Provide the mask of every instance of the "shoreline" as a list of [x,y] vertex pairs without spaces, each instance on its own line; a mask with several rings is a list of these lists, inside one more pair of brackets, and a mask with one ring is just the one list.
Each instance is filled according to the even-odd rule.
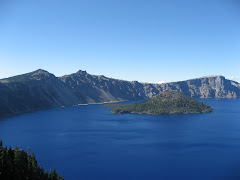
[[72,107],[75,106],[83,106],[92,105],[99,104],[99,105],[101,104],[114,103],[127,101],[129,100],[123,100],[121,101],[111,101],[107,102],[95,103],[77,104],[78,105],[61,106],[57,107],[43,108],[37,110],[33,110],[21,112],[18,112],[10,115],[0,116],[0,119],[1,121],[6,119],[8,118],[12,118],[12,117],[21,115],[31,113],[35,113],[33,112],[48,110],[58,108]]
[[122,102],[129,101],[127,100],[122,100],[120,101],[112,101],[106,102],[92,103],[88,103],[84,104],[72,105],[75,106],[83,106],[90,105],[103,104],[113,103]]

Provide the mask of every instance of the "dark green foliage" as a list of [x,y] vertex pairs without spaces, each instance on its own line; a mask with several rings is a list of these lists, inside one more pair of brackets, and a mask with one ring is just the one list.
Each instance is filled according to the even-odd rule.
[[198,113],[202,113],[211,112],[212,110],[213,109],[209,106],[201,102],[199,102],[193,98],[187,96],[177,91],[164,91],[158,95],[146,101],[146,102],[129,105],[125,105],[111,104],[105,105],[105,107],[111,107],[113,113],[136,113],[155,114],[183,114]]
[[16,146],[15,149],[4,147],[3,146],[1,139],[0,142],[0,180],[63,180],[62,176],[58,174],[57,173],[55,169],[48,174],[47,172],[44,172],[44,167],[40,168],[37,163],[35,156],[33,153],[31,155],[29,148],[27,153],[20,149]]

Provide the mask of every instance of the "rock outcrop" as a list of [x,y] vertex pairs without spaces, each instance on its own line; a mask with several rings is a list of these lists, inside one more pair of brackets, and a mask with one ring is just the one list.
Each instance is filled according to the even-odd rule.
[[198,78],[184,81],[161,84],[162,91],[163,90],[177,90],[189,96],[197,98],[236,98],[240,97],[240,87],[239,83],[229,80],[225,79],[225,77],[221,76],[205,76],[207,77]]
[[143,85],[137,82],[132,82],[114,79],[103,76],[90,75],[84,71],[77,71],[79,72],[73,74],[64,76],[59,78],[61,81],[65,83],[68,87],[73,89],[74,90],[76,95],[80,94],[80,95],[84,97],[86,102],[92,103],[97,102],[106,102],[112,101],[131,100],[140,99],[146,96],[143,94],[138,93],[143,89]]

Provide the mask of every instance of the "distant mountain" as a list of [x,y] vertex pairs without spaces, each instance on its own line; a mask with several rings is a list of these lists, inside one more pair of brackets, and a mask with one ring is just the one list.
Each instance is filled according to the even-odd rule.
[[185,95],[197,98],[240,98],[240,84],[234,81],[228,80],[221,76],[208,76],[200,78],[183,81],[161,84],[141,83],[137,81],[127,81],[110,78],[100,75],[91,75],[84,71],[79,71],[76,73],[60,77],[56,77],[52,74],[44,70],[39,69],[33,72],[0,80],[0,117],[14,115],[37,110],[64,106],[68,106],[86,103],[106,102],[128,100],[148,99],[166,90],[176,90],[185,94]]
[[144,102],[140,103],[127,105],[121,104],[109,104],[104,106],[107,107],[111,107],[113,113],[135,113],[154,114],[183,114],[200,113],[204,113],[211,112],[212,108],[209,106],[201,102],[199,102],[193,98],[185,95],[184,94],[177,91],[167,90],[155,96]]
[[199,78],[183,81],[169,83],[161,84],[161,87],[165,90],[177,90],[189,96],[197,98],[239,98],[240,96],[240,84],[234,81],[229,80],[225,79],[225,77],[218,75],[220,76],[207,76]]

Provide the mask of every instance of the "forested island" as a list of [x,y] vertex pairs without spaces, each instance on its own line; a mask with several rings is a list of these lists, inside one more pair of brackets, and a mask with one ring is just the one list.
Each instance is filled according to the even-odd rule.
[[103,106],[112,108],[112,112],[115,113],[134,113],[153,114],[182,114],[201,113],[205,113],[210,112],[213,110],[210,106],[198,101],[195,99],[191,97],[189,97],[180,92],[171,90],[167,90],[144,102],[135,104],[128,105],[124,104],[107,104]]
[[31,153],[29,149],[28,148],[28,152],[25,152],[16,146],[15,149],[4,147],[2,142],[0,139],[0,180],[63,180],[63,177],[59,174],[57,174],[56,169],[50,170],[50,172],[45,171],[43,167],[40,168],[37,163],[34,153]]

